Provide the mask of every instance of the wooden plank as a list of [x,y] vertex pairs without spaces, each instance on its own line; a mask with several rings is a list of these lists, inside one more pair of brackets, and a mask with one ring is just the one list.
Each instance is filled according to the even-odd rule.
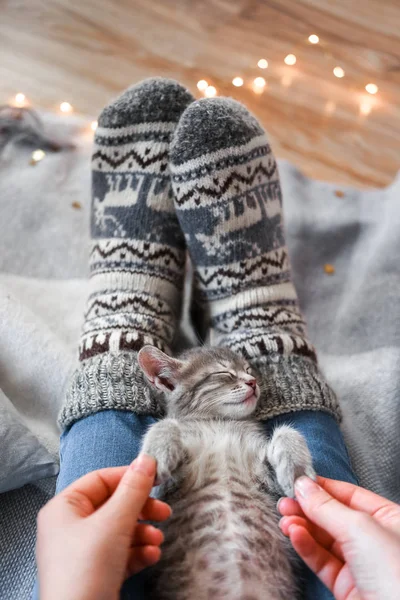
[[[19,91],[23,91],[35,106],[56,110],[61,101],[68,100],[78,112],[94,117],[108,100],[129,85],[146,77],[160,75],[178,79],[200,97],[195,85],[198,79],[205,78],[217,88],[219,95],[231,95],[247,104],[268,129],[277,154],[290,160],[313,177],[365,187],[386,185],[392,181],[399,167],[400,146],[400,3],[396,0],[359,2],[355,0],[166,0],[19,0],[9,1],[0,8],[0,102],[7,102]],[[261,74],[269,82],[263,94],[255,95],[251,81]],[[377,83],[380,89],[376,98],[367,94],[363,87],[370,82]],[[297,55],[295,67],[287,67],[282,60],[290,51]],[[238,74],[245,80],[244,88],[234,88],[230,81]],[[343,79],[334,78],[332,70],[338,64],[347,72]],[[319,35],[322,42],[314,47],[306,39],[312,32]],[[263,72],[256,66],[260,57],[268,58],[269,68]]]

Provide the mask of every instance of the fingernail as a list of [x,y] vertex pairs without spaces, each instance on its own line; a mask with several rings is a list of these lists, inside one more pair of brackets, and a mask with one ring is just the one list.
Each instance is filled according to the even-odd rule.
[[285,517],[283,517],[280,519],[278,524],[281,529],[284,522],[284,520],[288,517],[283,516]]
[[279,500],[277,502],[276,507],[279,512],[280,512],[280,509],[279,509],[281,502],[283,499],[284,498],[279,498]]
[[295,491],[297,495],[303,498],[306,498],[322,489],[312,480],[306,476],[300,476],[295,482]]
[[155,472],[155,459],[147,454],[139,454],[136,460],[131,463],[130,467],[132,470],[141,472],[149,476],[154,476]]

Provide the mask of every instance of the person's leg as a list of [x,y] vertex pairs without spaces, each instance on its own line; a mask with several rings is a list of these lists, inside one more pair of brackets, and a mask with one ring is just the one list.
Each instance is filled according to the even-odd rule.
[[[197,328],[214,345],[226,346],[246,357],[259,377],[261,394],[258,418],[264,422],[267,433],[279,422],[290,422],[304,434],[313,456],[315,467],[318,473],[354,481],[354,477],[336,418],[340,419],[340,411],[335,396],[318,369],[315,350],[309,341],[292,280],[282,221],[282,196],[277,165],[263,128],[245,107],[231,99],[216,98],[197,101],[187,108],[181,118],[171,144],[171,168],[176,210],[194,267],[194,312]],[[305,587],[308,600],[318,600],[330,597],[314,575],[308,573]]]
[[[59,420],[63,433],[61,437],[61,461],[57,487],[57,493],[82,475],[99,468],[128,464],[137,456],[143,435],[148,427],[164,410],[158,399],[145,383],[137,361],[137,353],[144,344],[152,344],[170,353],[181,309],[185,259],[185,243],[174,211],[169,170],[169,149],[170,139],[180,115],[193,98],[180,84],[169,80],[153,79],[134,86],[103,110],[99,118],[92,161],[92,194],[90,274],[91,290],[86,311],[80,347],[80,365],[74,375]],[[139,598],[140,578],[136,577],[123,597]]]
[[57,480],[56,493],[60,492],[73,482],[89,472],[105,467],[120,466],[130,464],[139,453],[141,441],[148,428],[156,421],[153,417],[140,415],[125,411],[109,410],[93,414],[77,421],[61,435],[60,444],[60,473]]
[[150,79],[130,88],[103,110],[99,118],[92,160],[92,195],[90,273],[90,289],[80,345],[80,366],[75,372],[59,421],[63,430],[79,419],[106,409],[126,410],[139,415],[159,416],[162,411],[159,400],[145,383],[137,361],[137,353],[143,345],[150,344],[170,352],[181,310],[185,260],[185,242],[174,210],[169,169],[169,150],[171,137],[180,115],[193,98],[179,83],[163,79]]
[[[283,424],[289,424],[297,430],[305,437],[312,456],[315,470],[319,475],[356,484],[357,486],[358,481],[352,469],[349,457],[342,434],[338,425],[334,418],[326,412],[318,411],[300,411],[278,416],[263,423],[268,436],[272,435],[274,428]],[[305,566],[304,571],[304,598],[308,600],[333,600],[332,594],[313,572]]]
[[258,417],[262,420],[296,410],[323,410],[333,415],[340,414],[336,398],[318,369],[315,350],[307,336],[306,326],[298,304],[297,295],[291,277],[289,260],[283,228],[281,190],[277,164],[263,128],[244,106],[229,98],[211,98],[193,102],[183,113],[171,141],[171,169],[176,211],[193,264],[196,312],[203,322],[210,345],[224,346],[246,357],[259,377],[262,389]]
[[[60,492],[73,482],[89,472],[106,467],[120,466],[128,464],[134,460],[139,453],[141,441],[147,430],[156,420],[151,416],[137,415],[131,412],[114,410],[105,410],[90,415],[77,421],[62,433],[60,440],[60,471],[57,480],[56,493]],[[144,584],[145,580],[143,575],[138,574],[126,583],[120,598],[140,600],[145,598]],[[39,596],[37,582],[33,593],[32,600],[38,600]]]

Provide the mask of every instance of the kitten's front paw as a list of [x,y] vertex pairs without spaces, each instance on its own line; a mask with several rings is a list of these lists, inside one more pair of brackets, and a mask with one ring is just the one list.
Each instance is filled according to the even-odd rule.
[[157,472],[155,481],[155,485],[159,485],[164,483],[172,477],[184,459],[185,455],[185,450],[182,442],[180,429],[174,421],[170,419],[164,419],[151,427],[144,439],[141,451],[154,457],[157,463]]
[[293,498],[295,497],[294,488],[294,483],[297,478],[303,475],[305,475],[316,481],[316,474],[312,465],[312,458],[306,442],[303,436],[291,427],[287,426],[281,426],[275,430],[268,448],[268,459],[275,470],[277,480],[280,487],[286,496]]
[[162,463],[162,462],[157,461],[157,467],[156,476],[154,484],[156,487],[165,483],[171,478],[172,474],[171,470],[169,469],[167,465]]
[[183,450],[180,446],[171,445],[164,453],[160,453],[156,456],[157,466],[155,485],[160,485],[166,483],[171,478],[181,465],[183,460]]

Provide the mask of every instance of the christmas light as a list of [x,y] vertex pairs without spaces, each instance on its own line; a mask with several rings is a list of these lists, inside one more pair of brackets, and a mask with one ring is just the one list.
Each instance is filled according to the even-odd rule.
[[313,34],[309,36],[308,41],[312,44],[318,44],[319,42],[320,41],[318,36],[314,34]]
[[206,90],[208,86],[208,82],[205,80],[199,80],[197,83],[197,87],[199,91],[204,91]]
[[26,98],[24,94],[22,93],[17,93],[15,97],[15,105],[19,107],[20,107],[24,106],[26,102]]
[[44,151],[42,149],[38,149],[32,152],[30,164],[33,165],[34,165],[42,160],[43,160],[46,155]]
[[296,62],[297,60],[295,55],[293,54],[288,54],[285,58],[284,60],[285,64],[290,65],[288,66],[292,66],[297,63]]
[[216,96],[217,92],[216,88],[213,86],[209,86],[205,89],[204,93],[206,97],[212,97]]
[[95,131],[97,129],[98,123],[97,121],[92,121],[90,126],[91,126],[92,131]]
[[71,104],[68,102],[62,102],[60,105],[60,111],[64,113],[67,113],[72,112],[73,109]]
[[260,59],[257,64],[259,68],[263,69],[267,69],[268,67],[268,61],[265,59]]
[[265,87],[266,83],[265,79],[262,77],[256,77],[253,82],[254,86],[257,88],[261,89]]
[[370,103],[366,101],[365,101],[360,104],[360,114],[365,115],[365,116],[371,113],[372,107]]
[[333,74],[338,78],[343,78],[345,75],[345,71],[340,67],[338,66],[333,69]]
[[236,77],[232,80],[232,84],[236,87],[240,87],[243,86],[244,81],[243,80],[241,77]]
[[370,83],[366,85],[365,88],[368,93],[373,95],[377,93],[379,88],[378,87],[377,85],[373,83]]

